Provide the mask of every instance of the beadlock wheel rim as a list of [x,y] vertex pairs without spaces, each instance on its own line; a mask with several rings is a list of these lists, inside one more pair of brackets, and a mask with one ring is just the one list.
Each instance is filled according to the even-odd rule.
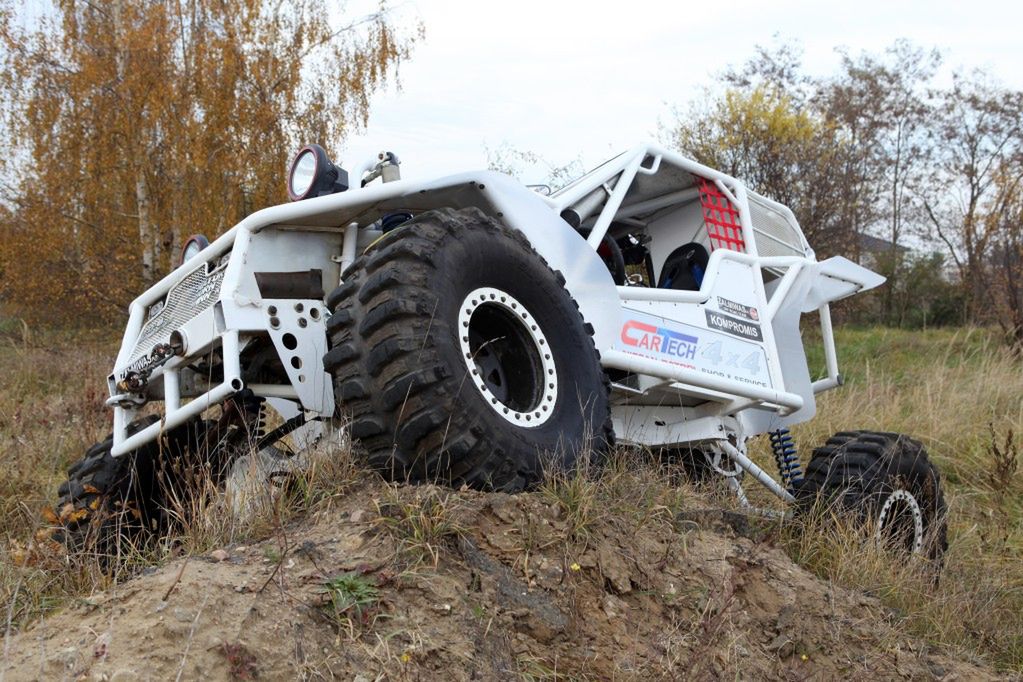
[[532,428],[542,425],[552,416],[557,399],[558,386],[557,371],[550,345],[537,321],[523,304],[507,292],[491,287],[481,287],[472,291],[466,296],[459,309],[458,330],[459,345],[470,379],[493,410],[507,421],[521,427]]
[[877,541],[884,542],[892,529],[897,529],[897,524],[904,523],[912,519],[913,534],[911,543],[907,543],[911,554],[918,554],[923,548],[924,533],[922,513],[919,504],[912,493],[904,489],[898,489],[887,497],[879,512],[876,536]]

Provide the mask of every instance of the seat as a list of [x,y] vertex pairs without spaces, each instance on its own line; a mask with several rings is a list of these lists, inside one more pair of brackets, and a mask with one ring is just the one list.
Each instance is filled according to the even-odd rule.
[[704,245],[694,242],[690,242],[679,247],[670,253],[664,263],[658,282],[658,288],[681,290],[699,290],[704,277],[709,259],[709,253]]

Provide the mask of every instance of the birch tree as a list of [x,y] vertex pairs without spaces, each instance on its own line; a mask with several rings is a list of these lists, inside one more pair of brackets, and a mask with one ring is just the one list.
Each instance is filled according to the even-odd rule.
[[9,183],[3,197],[15,216],[10,224],[0,227],[0,266],[6,274],[1,294],[22,313],[56,315],[74,310],[108,319],[117,316],[134,294],[163,275],[176,261],[181,242],[192,233],[219,234],[253,210],[285,200],[283,180],[288,157],[301,142],[317,140],[331,148],[367,120],[371,94],[391,79],[421,33],[420,27],[400,28],[385,8],[366,17],[348,17],[324,0],[295,0],[287,3],[264,0],[112,0],[104,3],[58,0],[44,12],[22,17],[9,5],[0,9],[0,47],[3,51],[2,92],[8,153],[0,168]]

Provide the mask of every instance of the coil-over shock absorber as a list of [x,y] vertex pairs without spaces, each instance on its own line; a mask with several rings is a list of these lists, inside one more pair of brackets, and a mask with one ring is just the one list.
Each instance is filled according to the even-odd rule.
[[265,399],[254,395],[249,390],[242,390],[236,399],[241,419],[241,427],[245,429],[247,438],[254,444],[266,435],[267,417]]
[[788,428],[782,428],[769,433],[771,445],[777,464],[780,476],[784,485],[790,490],[798,483],[802,481],[802,471],[796,446]]

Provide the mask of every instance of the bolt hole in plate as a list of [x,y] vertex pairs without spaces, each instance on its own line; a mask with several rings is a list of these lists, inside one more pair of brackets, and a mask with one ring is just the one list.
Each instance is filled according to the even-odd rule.
[[508,293],[492,287],[482,287],[470,292],[460,306],[458,324],[460,349],[472,381],[496,414],[514,424],[530,428],[540,426],[550,418],[557,397],[558,385],[556,368],[542,329],[525,306]]
[[904,489],[897,489],[888,496],[880,509],[876,534],[876,539],[880,542],[889,543],[895,547],[903,548],[913,555],[919,553],[923,548],[924,534],[922,512],[918,503],[913,494]]

